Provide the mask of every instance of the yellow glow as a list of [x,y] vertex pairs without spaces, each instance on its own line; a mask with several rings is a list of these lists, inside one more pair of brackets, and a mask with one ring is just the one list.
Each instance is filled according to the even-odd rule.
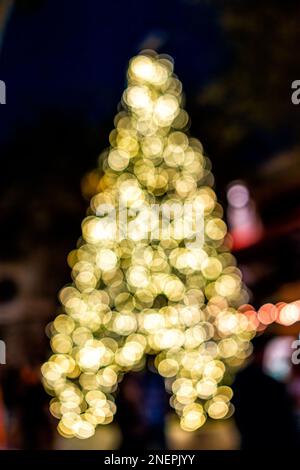
[[[100,167],[92,176],[93,188],[89,211],[82,223],[82,235],[75,250],[70,253],[68,262],[72,270],[72,285],[63,288],[58,295],[63,309],[50,326],[52,355],[41,369],[46,390],[52,395],[49,411],[59,420],[58,431],[63,437],[84,439],[93,436],[96,426],[111,423],[116,411],[114,395],[124,373],[145,367],[147,354],[155,355],[154,364],[160,374],[166,378],[166,387],[172,393],[171,404],[179,415],[181,427],[190,433],[204,425],[208,416],[217,420],[230,416],[232,391],[224,383],[251,352],[250,341],[258,324],[236,308],[247,295],[234,259],[223,242],[227,229],[222,219],[222,210],[212,186],[211,165],[200,142],[186,133],[190,118],[182,108],[182,85],[173,72],[172,59],[149,52],[145,52],[131,59],[128,72],[128,85],[123,95],[120,110],[114,121],[115,127],[109,135],[110,146],[99,158]],[[299,305],[281,307],[279,320],[284,324],[290,324],[299,318]],[[203,213],[203,244],[194,244],[198,234],[197,217]],[[152,208],[158,204],[164,209],[155,220]],[[261,310],[261,318],[269,320],[265,310]],[[125,215],[128,221],[125,231],[123,221]],[[187,216],[185,210],[188,205],[192,209]],[[122,236],[117,238],[117,223]]]

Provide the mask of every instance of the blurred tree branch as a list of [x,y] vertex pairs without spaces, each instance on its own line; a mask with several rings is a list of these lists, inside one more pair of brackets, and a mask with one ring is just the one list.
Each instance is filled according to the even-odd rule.
[[222,8],[221,21],[233,52],[232,63],[227,72],[219,79],[208,85],[199,97],[199,103],[205,108],[221,110],[223,123],[216,121],[220,139],[227,148],[238,144],[246,135],[249,127],[259,127],[271,131],[279,127],[288,126],[296,135],[299,130],[299,116],[296,115],[297,107],[291,104],[291,82],[300,77],[299,62],[296,55],[300,41],[300,29],[298,19],[300,15],[300,3],[290,0],[278,3],[269,0],[262,2],[255,2],[248,0],[242,2],[230,1],[211,0],[212,4]]

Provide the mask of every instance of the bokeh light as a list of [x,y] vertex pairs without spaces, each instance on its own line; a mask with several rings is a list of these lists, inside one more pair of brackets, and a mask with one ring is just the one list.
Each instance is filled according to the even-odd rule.
[[[50,406],[51,413],[59,420],[58,430],[63,437],[89,438],[94,433],[96,426],[110,423],[115,413],[114,394],[124,373],[144,369],[147,355],[154,355],[156,369],[166,380],[166,388],[172,395],[170,403],[179,415],[182,428],[187,431],[193,431],[204,425],[207,418],[223,419],[232,415],[230,382],[232,375],[251,353],[250,340],[255,335],[257,324],[249,314],[236,309],[247,300],[247,292],[238,269],[226,243],[227,228],[222,219],[223,213],[212,187],[211,165],[199,141],[188,136],[189,117],[182,107],[182,87],[174,72],[171,58],[147,51],[131,59],[128,72],[128,86],[123,95],[122,108],[115,119],[115,128],[110,135],[110,147],[99,158],[103,173],[98,192],[91,200],[89,212],[82,224],[82,237],[67,259],[72,271],[72,284],[63,288],[59,294],[63,312],[59,314],[51,326],[51,346],[54,353],[42,367],[44,386],[53,397]],[[150,239],[149,232],[157,228],[154,221],[149,224],[150,206],[154,203],[165,204],[171,211],[176,206],[178,210],[169,222],[162,216],[159,222],[163,229]],[[116,227],[110,215],[116,212],[121,219],[125,212],[129,223],[123,237],[116,237]],[[202,246],[191,243],[198,233],[194,218],[200,211],[204,216],[204,236]],[[184,222],[180,211],[186,202],[193,207],[189,222],[189,233],[178,229]],[[295,315],[294,309],[282,309],[280,319],[287,324]],[[267,315],[263,309],[259,319],[266,321]],[[118,211],[121,202],[123,212]]]

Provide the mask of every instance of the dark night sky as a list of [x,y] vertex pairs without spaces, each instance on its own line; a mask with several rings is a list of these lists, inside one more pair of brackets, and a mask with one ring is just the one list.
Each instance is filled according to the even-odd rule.
[[2,111],[0,134],[1,141],[10,137],[16,128],[16,124],[34,123],[38,121],[40,114],[49,109],[65,112],[78,112],[88,122],[100,122],[113,117],[125,83],[125,73],[127,62],[153,36],[160,46],[159,51],[172,55],[175,60],[175,70],[182,82],[187,95],[191,96],[225,67],[229,54],[218,21],[218,16],[215,10],[204,2],[200,5],[180,0],[153,0],[149,2],[115,0],[110,2],[99,2],[92,0],[87,0],[83,3],[66,0],[44,0],[31,7],[15,8],[8,24],[0,59],[0,73],[7,86],[7,105]]

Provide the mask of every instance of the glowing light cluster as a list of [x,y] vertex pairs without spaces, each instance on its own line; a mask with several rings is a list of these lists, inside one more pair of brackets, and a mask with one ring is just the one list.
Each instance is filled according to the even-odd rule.
[[276,304],[268,303],[263,305],[256,311],[252,305],[248,304],[242,305],[239,307],[239,311],[244,313],[248,318],[249,320],[258,331],[262,331],[269,325],[273,323],[277,323],[285,326],[289,326],[299,321],[300,321],[300,301],[298,300],[291,303],[280,302]]
[[[50,406],[52,414],[59,419],[58,431],[65,437],[87,438],[93,434],[97,425],[111,423],[116,410],[114,395],[124,372],[145,368],[146,355],[155,355],[155,366],[166,381],[166,388],[172,395],[170,402],[178,414],[183,429],[193,431],[203,425],[207,418],[222,419],[231,416],[233,408],[230,402],[232,395],[230,387],[231,375],[251,352],[251,339],[255,333],[255,325],[250,317],[236,309],[248,300],[239,269],[225,242],[226,226],[222,219],[223,211],[212,188],[213,180],[210,163],[199,141],[186,135],[190,119],[182,107],[183,101],[181,84],[173,72],[173,64],[170,58],[146,52],[131,59],[128,74],[128,86],[123,95],[121,110],[115,119],[115,128],[110,135],[110,147],[99,159],[105,173],[101,182],[101,191],[92,198],[88,215],[82,223],[82,235],[77,248],[67,257],[72,270],[73,284],[61,289],[60,296],[63,311],[50,326],[52,355],[41,368],[46,389],[53,397]],[[174,205],[188,202],[204,213],[204,241],[201,246],[192,244],[190,235],[170,233],[169,238],[160,236],[149,242],[144,216],[148,206],[156,202]],[[119,241],[113,238],[115,227],[109,215],[122,201],[130,221],[127,237]]]

